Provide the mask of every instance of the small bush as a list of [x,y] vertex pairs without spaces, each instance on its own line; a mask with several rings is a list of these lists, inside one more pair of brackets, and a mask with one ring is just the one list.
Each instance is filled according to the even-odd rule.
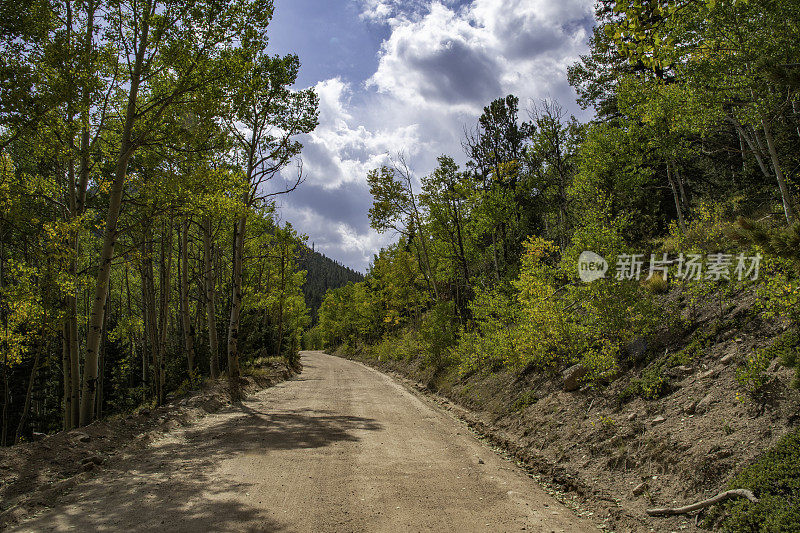
[[668,378],[663,375],[663,365],[656,364],[649,367],[644,370],[640,378],[633,379],[627,387],[620,393],[619,398],[620,402],[624,403],[637,396],[647,400],[655,400],[667,394],[670,390],[670,386]]
[[[750,395],[758,394],[767,381],[766,371],[772,361],[776,358],[786,367],[797,367],[798,357],[798,345],[800,341],[797,330],[794,328],[789,330],[780,337],[770,346],[757,352],[747,359],[737,370],[736,376],[739,383]],[[796,376],[793,385],[798,381]]]
[[743,365],[737,368],[736,373],[736,377],[737,381],[743,389],[751,395],[757,394],[767,382],[766,372],[772,360],[772,355],[768,349],[758,351],[746,359]]
[[663,277],[660,273],[655,273],[653,276],[647,279],[643,282],[643,286],[650,292],[654,294],[666,294],[669,290],[669,284],[668,280]]
[[533,390],[529,390],[524,392],[519,396],[514,405],[515,409],[519,411],[522,411],[529,406],[535,404],[538,400],[538,398]]
[[690,365],[698,361],[704,357],[707,340],[702,335],[694,337],[691,342],[682,349],[668,356],[664,364],[666,368],[671,368],[683,365]]
[[376,344],[366,347],[364,351],[364,356],[381,361],[397,361],[411,359],[419,356],[425,354],[420,341],[419,333],[411,328],[398,335],[386,335],[381,341]]
[[201,385],[203,380],[202,376],[198,373],[193,373],[180,384],[177,388],[175,394],[179,397],[185,395],[190,392],[199,389]]
[[459,362],[459,372],[463,376],[479,371],[493,371],[503,367],[518,368],[523,366],[519,338],[520,320],[519,305],[513,295],[511,287],[500,285],[489,289],[478,288],[470,306],[475,326],[463,328],[459,335],[458,342],[452,350],[452,356]]
[[709,515],[708,523],[720,522],[720,529],[725,532],[736,533],[746,532],[763,533],[772,533],[800,531],[800,430],[796,430],[780,439],[776,446],[767,452],[754,464],[746,468],[731,481],[729,488],[743,488],[751,490],[759,499],[759,503],[753,503],[743,499],[734,500],[721,505]]
[[420,337],[423,344],[423,364],[428,367],[441,368],[451,363],[451,348],[456,344],[458,331],[456,326],[458,322],[455,313],[453,302],[439,302],[424,316],[420,329]]
[[301,343],[303,350],[320,350],[324,348],[324,333],[320,325],[318,324],[303,333]]

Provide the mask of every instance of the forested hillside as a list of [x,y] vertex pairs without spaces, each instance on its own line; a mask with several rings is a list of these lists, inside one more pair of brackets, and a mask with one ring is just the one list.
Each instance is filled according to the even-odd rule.
[[312,325],[316,324],[319,308],[326,293],[330,289],[338,288],[351,282],[356,283],[364,280],[364,275],[331,259],[311,248],[302,247],[298,255],[298,266],[307,273],[302,289],[306,304],[309,310]]
[[[735,400],[750,407],[794,397],[772,370],[797,365],[800,231],[797,215],[800,153],[800,3],[780,0],[762,2],[685,0],[665,2],[599,1],[590,52],[568,70],[581,105],[596,110],[596,118],[584,124],[567,115],[559,101],[520,102],[513,94],[490,102],[463,136],[466,165],[457,165],[458,154],[442,154],[433,173],[417,176],[402,157],[366,176],[374,199],[370,217],[373,229],[400,233],[400,240],[380,253],[364,281],[329,292],[320,310],[319,334],[329,348],[375,361],[413,362],[434,386],[461,382],[475,406],[485,408],[499,390],[479,388],[511,373],[509,387],[535,376],[544,379],[514,400],[523,410],[547,395],[548,381],[590,395],[583,407],[608,403],[610,416],[593,422],[605,427],[583,457],[595,455],[600,441],[615,437],[620,407],[635,398],[650,414],[681,387],[679,376],[717,367],[721,345],[764,320],[761,331],[747,333],[768,341],[766,346],[741,345],[723,362],[735,361]],[[750,485],[764,498],[759,505],[730,504],[722,526],[731,531],[789,531],[800,527],[796,470],[777,460],[747,473]],[[557,463],[569,456],[566,450],[584,442],[564,442],[564,429],[552,429],[530,445],[543,448],[554,440],[561,451],[552,455]],[[638,467],[637,475],[670,473],[669,453]],[[704,487],[717,487],[738,470],[729,463]],[[622,477],[623,465],[601,455],[599,462],[609,461],[610,479]],[[788,416],[777,425],[780,434],[791,432],[798,419]],[[762,436],[746,434],[751,446],[769,446]],[[797,449],[783,443],[780,453],[800,460]],[[573,419],[551,421],[576,425],[585,417],[580,410]],[[620,391],[616,405],[604,391]],[[726,381],[719,381],[719,390],[732,394]],[[543,420],[538,418],[527,431],[538,431]],[[765,519],[772,525],[766,529],[754,526]]]
[[235,0],[227,2],[137,1],[99,1],[3,3],[0,20],[0,78],[0,339],[3,407],[1,444],[9,445],[32,434],[88,424],[101,415],[145,404],[163,404],[171,393],[194,389],[205,378],[228,374],[231,399],[239,399],[240,366],[272,355],[296,361],[301,332],[309,320],[302,290],[304,275],[297,262],[305,243],[290,224],[276,222],[274,198],[295,189],[301,180],[298,136],[317,127],[317,98],[312,90],[291,90],[299,71],[297,55],[278,56],[267,50],[267,28],[274,12],[271,0]]

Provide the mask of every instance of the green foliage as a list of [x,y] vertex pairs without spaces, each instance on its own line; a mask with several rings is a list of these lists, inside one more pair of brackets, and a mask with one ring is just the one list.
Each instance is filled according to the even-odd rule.
[[304,331],[301,344],[303,350],[321,350],[324,348],[323,331],[321,326],[318,324]]
[[321,254],[306,246],[302,246],[298,251],[298,265],[299,269],[306,271],[306,278],[303,284],[302,289],[306,304],[309,310],[313,325],[318,323],[318,311],[327,290],[343,286],[350,282],[356,283],[364,279],[364,275]]
[[800,530],[800,430],[795,430],[779,440],[775,447],[766,452],[753,464],[747,467],[730,482],[729,488],[743,488],[751,490],[759,500],[757,504],[744,499],[732,500],[720,506],[710,513],[707,523],[715,523],[721,531],[732,533],[748,532],[767,533],[776,533]]
[[457,341],[457,321],[453,302],[440,302],[424,315],[419,329],[421,346],[424,355],[422,364],[437,369],[446,366],[450,363],[450,351]]
[[538,402],[538,398],[534,390],[529,390],[521,393],[515,402],[514,405],[515,410],[520,411],[524,411],[528,407]]
[[[766,372],[773,360],[777,359],[786,367],[797,367],[798,359],[798,351],[800,347],[800,339],[796,328],[792,328],[784,333],[769,346],[757,351],[746,358],[743,364],[737,368],[736,377],[738,383],[750,396],[757,396],[768,381]],[[793,383],[797,384],[799,378],[796,377]]]
[[765,373],[771,362],[772,358],[769,350],[758,350],[747,358],[742,366],[738,367],[736,371],[736,379],[740,386],[747,392],[752,395],[756,395],[768,381]]
[[664,396],[672,390],[669,379],[665,374],[669,369],[679,366],[691,366],[703,358],[709,339],[709,334],[705,332],[696,333],[689,343],[682,349],[670,354],[665,355],[650,363],[641,373],[640,377],[631,379],[629,383],[620,393],[618,397],[619,401],[624,403],[635,397],[639,397],[646,400],[655,400]]
[[761,263],[760,273],[761,282],[757,288],[758,301],[756,303],[757,309],[767,318],[779,318],[794,324],[800,323],[800,283],[797,278],[794,261],[790,259],[777,257],[766,254]]
[[650,277],[644,281],[643,285],[647,290],[653,294],[666,294],[669,290],[670,287],[668,279],[665,279],[661,273],[656,273],[651,277]]
[[687,226],[685,233],[673,222],[669,227],[669,235],[663,241],[662,248],[669,253],[701,253],[730,252],[730,240],[728,235],[734,225],[731,221],[737,209],[737,200],[733,199],[726,203],[703,200],[696,210],[694,218]]
[[697,362],[703,358],[705,353],[705,346],[708,341],[703,334],[698,334],[682,349],[670,355],[664,360],[664,368],[671,368],[683,365],[691,365]]
[[557,248],[552,242],[531,237],[526,243],[519,277],[511,288],[497,287],[490,290],[478,290],[471,306],[475,327],[464,331],[455,352],[461,363],[461,373],[495,369],[502,366],[514,369],[554,370],[579,361],[589,370],[586,381],[595,382],[613,378],[619,370],[621,349],[636,336],[646,334],[658,324],[660,313],[647,294],[635,283],[620,283],[601,281],[590,284],[579,284],[568,281],[573,274],[564,272],[557,258]]
[[366,348],[364,355],[379,361],[397,361],[410,360],[421,357],[425,354],[421,347],[419,332],[412,330],[406,330],[399,334],[386,336],[378,342]]
[[199,388],[203,381],[203,377],[199,374],[194,374],[189,376],[185,379],[181,383],[175,390],[175,395],[178,397],[184,396],[190,392]]
[[[0,42],[3,58],[0,110],[0,325],[0,370],[9,380],[9,398],[4,408],[2,445],[11,440],[5,430],[22,420],[20,431],[50,431],[92,421],[94,412],[133,408],[140,402],[165,402],[167,393],[196,387],[201,374],[217,373],[211,352],[224,364],[226,325],[233,323],[232,361],[263,352],[296,359],[301,333],[309,318],[299,289],[305,279],[295,260],[303,239],[286,224],[277,223],[272,198],[282,190],[262,186],[300,154],[299,134],[311,132],[317,124],[317,99],[312,90],[291,90],[300,68],[297,55],[275,56],[266,52],[267,28],[273,13],[272,0],[115,2],[99,2],[37,3],[14,20],[3,21]],[[248,229],[239,241],[228,231],[235,223]],[[228,295],[241,293],[243,306],[228,305]],[[43,346],[42,361],[35,363],[37,346]],[[28,380],[35,385],[26,399]]]
[[464,328],[459,337],[459,343],[454,349],[454,353],[460,365],[459,370],[463,376],[480,370],[490,371],[498,369],[504,366],[519,367],[520,351],[517,345],[519,314],[519,305],[512,296],[510,286],[500,286],[489,290],[478,289],[470,305],[475,327]]

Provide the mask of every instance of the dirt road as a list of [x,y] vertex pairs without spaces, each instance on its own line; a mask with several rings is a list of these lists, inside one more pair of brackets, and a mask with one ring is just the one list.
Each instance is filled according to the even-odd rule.
[[299,377],[257,393],[241,405],[207,416],[194,426],[175,430],[142,453],[108,466],[106,471],[66,495],[56,506],[22,525],[14,531],[294,531],[298,532],[401,531],[484,531],[585,532],[598,530],[550,497],[518,468],[495,454],[446,413],[414,395],[383,374],[359,364],[317,352],[303,352],[304,371]]

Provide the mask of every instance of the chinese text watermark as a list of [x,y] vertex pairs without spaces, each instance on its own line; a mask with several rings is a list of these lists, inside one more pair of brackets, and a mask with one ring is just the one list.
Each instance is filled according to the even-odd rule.
[[[741,281],[746,279],[757,280],[762,255],[749,256],[742,253],[738,254],[717,253],[707,254],[678,254],[671,257],[666,253],[661,254],[650,254],[648,261],[645,254],[621,254],[617,256],[613,272],[614,280],[634,280],[649,279],[657,275],[666,281],[672,274],[676,279],[701,281],[702,280],[715,281],[737,279]],[[580,256],[578,262],[578,271],[580,279],[585,282],[590,282],[606,277],[609,265],[605,258],[592,251],[584,251]]]

